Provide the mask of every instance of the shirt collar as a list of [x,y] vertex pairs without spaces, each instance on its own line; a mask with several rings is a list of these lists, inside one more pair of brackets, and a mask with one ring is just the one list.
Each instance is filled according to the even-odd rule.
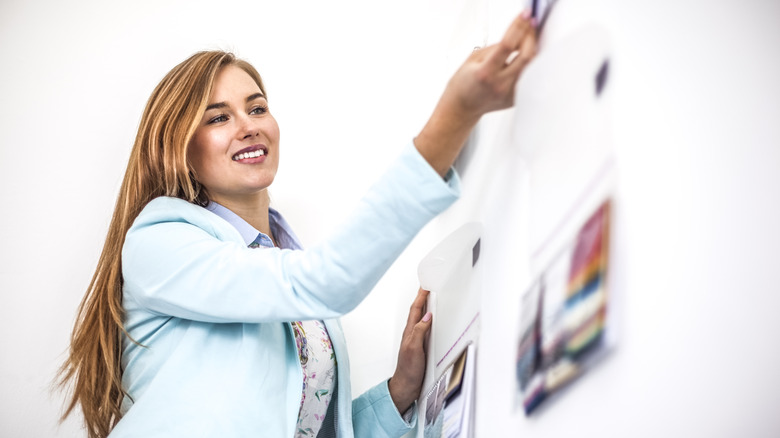
[[[256,229],[243,219],[232,211],[216,202],[212,201],[205,208],[228,222],[238,231],[247,246],[255,242],[266,247],[272,247],[270,237]],[[279,248],[294,249],[303,249],[297,237],[281,214],[274,209],[269,207],[269,225]]]

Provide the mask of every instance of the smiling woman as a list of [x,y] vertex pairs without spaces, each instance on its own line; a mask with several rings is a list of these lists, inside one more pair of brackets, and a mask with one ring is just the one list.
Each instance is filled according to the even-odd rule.
[[73,330],[70,355],[61,370],[61,385],[74,388],[65,416],[80,405],[90,437],[160,436],[401,437],[416,422],[413,405],[422,385],[425,360],[424,340],[433,320],[425,308],[427,292],[420,290],[410,310],[393,376],[352,401],[345,341],[338,318],[358,305],[420,229],[459,197],[459,179],[451,167],[473,127],[484,113],[512,105],[516,80],[536,52],[535,31],[527,13],[516,18],[500,43],[473,53],[453,76],[427,124],[371,188],[344,225],[325,241],[305,250],[280,213],[270,207],[267,189],[275,179],[279,161],[279,129],[271,113],[261,78],[252,66],[223,51],[197,53],[170,71],[153,92],[144,111],[102,253]]
[[[188,158],[196,178],[207,190],[209,199],[235,212],[241,211],[240,215],[257,230],[271,236],[267,212],[270,201],[267,190],[275,178],[279,163],[279,127],[269,109],[268,102],[260,86],[259,76],[253,78],[251,72],[234,65],[228,65],[220,70],[215,78],[208,105],[189,145]],[[251,207],[251,212],[243,207]]]

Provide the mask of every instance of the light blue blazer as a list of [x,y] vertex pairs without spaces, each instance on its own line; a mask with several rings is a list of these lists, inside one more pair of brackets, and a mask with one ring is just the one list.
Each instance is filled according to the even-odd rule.
[[301,399],[302,371],[289,321],[324,319],[337,357],[336,432],[337,437],[398,437],[412,426],[402,420],[390,398],[385,381],[351,402],[350,372],[344,336],[337,319],[358,305],[420,229],[457,199],[460,179],[452,172],[444,181],[410,144],[372,187],[346,221],[331,237],[305,250],[249,249],[236,228],[210,211],[177,198],[157,197],[144,208],[127,234],[122,253],[123,297],[126,330],[135,342],[125,337],[123,344],[123,383],[128,394],[122,403],[123,416],[110,437],[293,437]]

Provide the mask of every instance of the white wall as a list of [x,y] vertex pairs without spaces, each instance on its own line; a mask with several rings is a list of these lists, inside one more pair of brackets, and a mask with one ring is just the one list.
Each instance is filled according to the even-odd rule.
[[[0,359],[0,436],[81,436],[76,420],[56,427],[60,399],[46,392],[67,346],[75,310],[94,269],[145,99],[165,72],[197,49],[227,48],[254,63],[264,76],[274,112],[282,128],[282,164],[271,194],[305,242],[314,242],[334,227],[381,167],[420,129],[464,48],[473,42],[496,41],[520,6],[508,1],[406,1],[378,4],[371,2],[132,2],[0,2],[0,58],[2,62],[0,129],[0,331],[3,337]],[[610,31],[615,49],[613,80],[614,143],[620,177],[617,231],[625,306],[617,353],[537,419],[529,422],[509,403],[514,391],[511,371],[519,290],[495,288],[487,293],[483,316],[487,355],[481,353],[480,364],[494,363],[493,378],[481,371],[478,436],[523,435],[549,437],[575,434],[617,436],[771,436],[779,432],[780,380],[772,374],[780,355],[773,334],[780,333],[775,277],[780,219],[780,83],[780,7],[774,2],[561,0],[562,28],[596,20]],[[423,232],[368,299],[345,320],[356,393],[392,373],[401,325],[416,288],[415,264],[437,239],[499,197],[494,190],[480,202],[480,193],[467,191],[458,206]],[[523,213],[512,197],[518,189],[507,160],[494,170],[512,185],[506,191],[509,215],[495,222],[496,230],[507,230],[513,216],[522,224]],[[486,117],[477,146],[505,138],[512,110]],[[464,179],[478,183],[490,169],[482,168]],[[485,256],[499,261],[501,255],[484,248]]]
[[[598,24],[610,33],[613,48],[609,82],[617,172],[612,294],[619,299],[618,345],[609,357],[530,420],[516,409],[513,374],[521,293],[529,280],[528,240],[540,237],[529,234],[527,174],[516,154],[505,154],[500,162],[484,163],[469,175],[474,180],[493,178],[488,191],[466,193],[459,211],[446,213],[443,222],[453,224],[466,217],[481,217],[486,224],[482,248],[486,272],[482,311],[483,335],[478,367],[477,437],[518,436],[547,437],[576,436],[645,437],[668,436],[777,436],[780,432],[780,380],[774,371],[780,352],[774,336],[779,332],[776,253],[780,239],[780,122],[780,4],[764,0],[742,3],[690,1],[625,2],[560,0],[552,31],[562,38],[587,24]],[[482,130],[477,150],[554,146],[511,144],[512,112],[490,117],[490,128]],[[492,11],[501,15],[496,1]]]

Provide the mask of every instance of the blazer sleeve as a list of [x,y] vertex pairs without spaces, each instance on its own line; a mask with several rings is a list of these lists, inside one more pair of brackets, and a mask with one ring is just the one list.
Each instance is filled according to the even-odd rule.
[[154,313],[207,322],[264,322],[337,318],[358,305],[423,226],[457,199],[460,189],[458,176],[452,172],[447,182],[441,178],[410,143],[371,188],[335,234],[306,250],[248,249],[229,224],[202,208],[175,198],[157,198],[146,206],[127,233],[122,253],[123,290],[126,306],[137,306]]
[[415,426],[417,419],[415,410],[410,422],[404,420],[394,404],[390,395],[387,380],[370,389],[357,398],[353,400],[352,411],[354,437],[398,438],[411,430]]

